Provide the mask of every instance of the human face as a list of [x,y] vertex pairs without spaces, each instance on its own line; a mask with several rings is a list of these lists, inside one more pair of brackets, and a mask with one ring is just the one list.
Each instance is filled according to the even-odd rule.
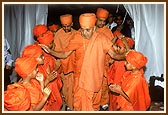
[[66,25],[62,24],[62,27],[66,34],[67,33],[71,31],[71,28],[73,24],[68,24],[70,25],[64,24]]
[[32,71],[31,76],[33,78],[35,78],[38,72],[38,68],[37,67]]
[[106,19],[101,18],[97,18],[96,25],[98,28],[103,28],[105,26],[106,20]]
[[112,23],[114,18],[113,19],[112,14],[109,14],[108,18],[108,22],[111,24]]
[[36,60],[39,65],[44,64],[44,55],[42,54],[40,55],[38,55],[40,56],[36,58]]
[[131,71],[135,69],[137,67],[135,67],[130,63],[127,61],[126,60],[125,65],[126,69],[129,71]]
[[80,29],[82,37],[87,38],[85,39],[90,39],[92,36],[94,31],[94,27],[81,27],[81,29]]
[[122,16],[117,16],[116,18],[116,22],[118,26],[122,24],[123,21]]

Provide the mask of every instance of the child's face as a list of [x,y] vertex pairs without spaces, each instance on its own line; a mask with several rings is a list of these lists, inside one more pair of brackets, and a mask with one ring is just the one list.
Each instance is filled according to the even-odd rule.
[[134,69],[135,67],[127,61],[125,61],[125,66],[128,71],[130,71]]

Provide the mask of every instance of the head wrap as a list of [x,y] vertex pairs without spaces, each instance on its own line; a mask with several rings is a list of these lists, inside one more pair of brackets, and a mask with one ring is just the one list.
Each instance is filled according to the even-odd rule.
[[[128,37],[125,37],[125,38],[127,41],[128,42],[128,46],[131,48],[133,48],[134,44],[135,43],[133,39]],[[119,46],[125,47],[125,45],[122,40],[123,39],[118,38],[120,39],[117,39],[116,44]]]
[[147,61],[148,61],[147,57],[145,57],[142,53],[132,50],[130,50],[126,55],[126,60],[131,64],[137,68],[139,69],[146,65]]
[[96,14],[97,17],[100,18],[107,19],[109,14],[109,13],[106,9],[100,8],[98,8]]
[[41,45],[42,44],[49,45],[51,42],[52,44],[52,42],[54,39],[53,33],[51,31],[47,31],[47,32],[43,34],[44,35],[37,38],[37,39]]
[[30,97],[30,95],[27,89],[22,86],[21,84],[15,83],[14,84],[8,85],[7,89],[4,93],[4,106],[7,110],[14,111],[25,111],[29,109],[30,107],[31,102]]
[[33,45],[29,45],[24,48],[22,52],[22,57],[31,57],[38,58],[42,53],[43,55],[43,51],[40,46],[39,46],[35,44],[31,44]]
[[38,37],[39,36],[46,32],[47,30],[47,26],[43,24],[38,24],[40,25],[36,25],[33,29],[33,32],[34,36]]
[[59,27],[57,27],[59,26],[54,24],[48,27],[50,31],[57,31]]
[[17,58],[15,62],[15,70],[18,74],[20,76],[23,78],[27,77],[32,71],[33,73],[33,71],[37,66],[37,62],[35,58],[25,57],[20,57],[22,58]]
[[79,20],[80,26],[89,27],[94,27],[95,25],[96,19],[96,15],[93,13],[83,13],[85,14],[81,14],[79,18]]
[[72,23],[72,15],[68,14],[64,14],[66,15],[61,15],[60,18],[61,24],[68,25]]

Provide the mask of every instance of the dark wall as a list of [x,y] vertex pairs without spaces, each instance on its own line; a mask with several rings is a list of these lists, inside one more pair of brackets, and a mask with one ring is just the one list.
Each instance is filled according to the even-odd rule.
[[[78,21],[80,14],[85,13],[96,13],[97,8],[100,7],[107,9],[109,12],[114,14],[115,13],[117,8],[117,4],[49,4],[48,7],[48,18],[47,22],[48,24],[46,25],[50,25],[54,23],[55,24],[59,24],[60,26],[60,18],[59,20],[60,15],[67,14],[72,14],[73,16],[73,20],[74,24],[73,28],[75,29],[79,29],[79,21]],[[123,5],[120,4],[119,9],[119,11],[123,13],[124,14],[125,14],[125,10],[123,6]]]

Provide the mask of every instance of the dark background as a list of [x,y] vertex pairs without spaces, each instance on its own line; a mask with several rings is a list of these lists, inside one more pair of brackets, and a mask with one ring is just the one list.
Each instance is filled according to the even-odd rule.
[[[107,9],[109,12],[110,13],[114,14],[115,16],[116,12],[117,9],[118,5],[118,4],[49,4],[48,7],[48,14],[47,25],[56,24],[61,25],[60,22],[60,15],[69,14],[71,14],[73,17],[73,21],[74,25],[73,28],[75,29],[79,29],[79,23],[78,19],[80,15],[80,14],[85,13],[96,13],[97,8],[99,8],[99,7]],[[119,13],[124,16],[126,11],[125,10],[124,6],[121,4],[119,4],[118,14]]]

